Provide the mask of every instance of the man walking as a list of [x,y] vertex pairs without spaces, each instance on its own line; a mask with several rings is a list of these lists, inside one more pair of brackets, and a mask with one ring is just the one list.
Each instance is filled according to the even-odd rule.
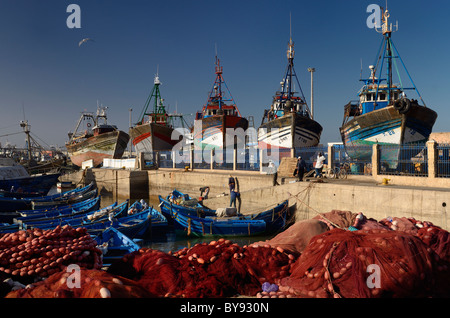
[[271,174],[273,177],[273,181],[272,179],[273,186],[279,185],[279,184],[277,180],[278,175],[277,168],[275,164],[272,160],[269,161],[268,170],[268,174]]
[[315,169],[316,174],[315,177],[322,177],[322,171],[324,163],[326,159],[323,154],[322,152],[319,152],[316,162]]
[[[304,160],[303,160],[301,156],[299,156],[298,159],[297,163],[296,170],[297,177],[299,182],[303,181],[303,176],[306,170],[306,164]],[[295,174],[294,175],[295,177]]]

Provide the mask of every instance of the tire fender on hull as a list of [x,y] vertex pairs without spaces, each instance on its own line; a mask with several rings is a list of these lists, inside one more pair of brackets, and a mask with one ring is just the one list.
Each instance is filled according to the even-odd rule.
[[402,98],[395,101],[393,105],[396,110],[401,114],[405,114],[406,113],[410,110],[411,106],[411,102],[410,100],[406,98]]

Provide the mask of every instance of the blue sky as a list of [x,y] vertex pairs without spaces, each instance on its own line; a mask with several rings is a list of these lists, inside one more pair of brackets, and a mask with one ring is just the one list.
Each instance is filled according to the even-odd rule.
[[[154,1],[150,0],[44,0],[0,0],[0,135],[18,132],[24,112],[34,134],[48,144],[63,146],[83,110],[95,111],[97,102],[109,107],[109,121],[127,132],[129,124],[129,108],[133,108],[132,117],[135,122],[153,86],[153,79],[158,66],[162,83],[161,92],[171,112],[177,109],[189,120],[205,103],[215,77],[214,70],[215,45],[224,70],[224,78],[242,114],[254,117],[255,127],[259,126],[265,108],[269,107],[286,67],[286,51],[289,38],[289,13],[292,13],[292,31],[296,49],[295,68],[308,103],[310,99],[310,75],[306,68],[316,67],[314,81],[315,119],[323,125],[322,143],[340,141],[339,128],[342,122],[344,104],[355,98],[360,86],[361,58],[363,63],[363,74],[368,75],[368,66],[374,63],[382,36],[366,26],[367,6],[373,3],[384,6],[386,1],[366,0],[333,1],[249,0],[214,1],[198,0],[185,1],[177,0]],[[392,22],[398,21],[400,30],[393,35],[394,42],[427,105],[439,113],[434,131],[450,131],[447,90],[450,85],[450,48],[448,18],[450,7],[449,1],[389,0],[388,5]],[[73,2],[81,7],[81,29],[68,29],[66,7]],[[7,141],[23,146],[24,135],[0,137],[2,145]],[[86,36],[95,40],[79,47],[78,42]]]

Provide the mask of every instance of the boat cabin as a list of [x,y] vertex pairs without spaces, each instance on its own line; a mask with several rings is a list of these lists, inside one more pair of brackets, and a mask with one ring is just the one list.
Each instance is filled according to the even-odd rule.
[[150,114],[145,114],[145,116],[144,116],[141,124],[150,123],[155,123],[161,125],[165,125],[167,124],[169,115],[166,113],[154,113]]
[[201,112],[197,112],[195,118],[196,120],[209,117],[215,116],[219,116],[223,115],[228,116],[238,116],[236,109],[233,105],[222,105],[221,108],[216,104],[210,104]]
[[274,99],[270,112],[274,118],[278,118],[283,116],[286,114],[294,112],[303,116],[308,116],[308,113],[305,107],[305,104],[300,97],[292,96],[288,101],[280,95],[276,95]]
[[96,136],[106,133],[115,131],[116,129],[117,131],[117,126],[113,125],[112,125],[102,124],[104,125],[99,125],[95,126],[92,128],[93,132],[93,135]]
[[380,85],[378,88],[377,85],[365,85],[359,95],[360,110],[361,114],[364,114],[376,110],[384,108],[393,103],[393,101],[397,100],[402,96],[402,92],[395,85],[391,87],[391,96],[389,101],[389,91],[386,85]]

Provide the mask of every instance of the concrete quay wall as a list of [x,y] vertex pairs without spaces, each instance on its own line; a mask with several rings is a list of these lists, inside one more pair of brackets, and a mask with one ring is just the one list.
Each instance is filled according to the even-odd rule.
[[199,188],[203,186],[209,186],[211,190],[209,199],[204,202],[209,208],[225,207],[229,205],[228,177],[231,174],[239,179],[242,201],[241,212],[256,212],[272,206],[284,200],[289,199],[291,205],[296,205],[296,220],[310,219],[320,213],[328,212],[332,210],[347,210],[355,213],[361,212],[368,217],[378,220],[388,217],[413,217],[422,221],[429,221],[447,230],[450,229],[448,206],[450,202],[450,189],[442,188],[418,187],[395,185],[382,185],[374,182],[352,176],[347,180],[326,180],[319,182],[312,178],[310,182],[293,182],[293,178],[286,178],[286,183],[278,186],[272,186],[272,177],[257,172],[191,171],[187,172],[173,169],[162,169],[150,171],[139,171],[104,169],[88,169],[87,171],[61,177],[65,181],[79,182],[83,178],[81,173],[85,173],[85,183],[95,180],[100,190],[112,193],[116,199],[141,197],[146,198],[152,195],[166,195],[174,188],[187,193],[194,197],[199,195]]

